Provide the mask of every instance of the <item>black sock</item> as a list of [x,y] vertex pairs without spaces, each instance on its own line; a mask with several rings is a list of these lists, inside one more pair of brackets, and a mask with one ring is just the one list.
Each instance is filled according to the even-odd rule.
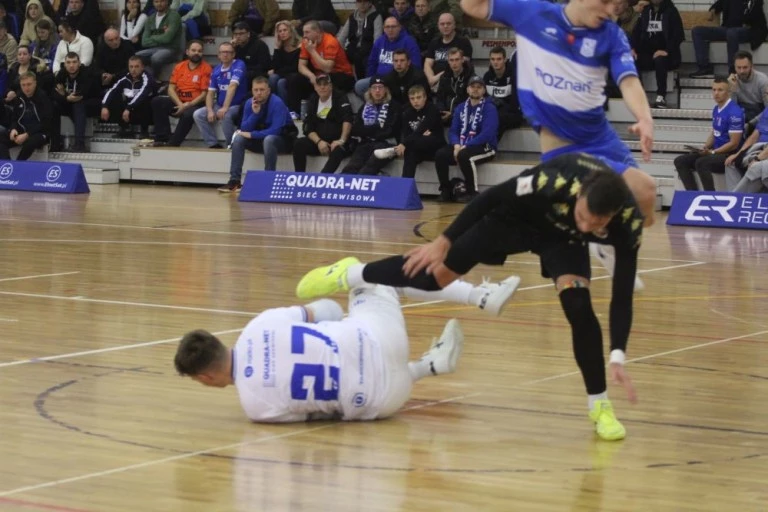
[[401,271],[406,259],[402,256],[394,256],[374,262],[366,264],[363,270],[363,278],[365,282],[373,284],[379,284],[396,287],[410,287],[428,291],[435,291],[441,289],[433,275],[426,274],[424,270],[420,271],[415,277],[409,278]]
[[566,317],[571,325],[572,331],[572,343],[575,358],[580,369],[588,394],[592,395],[605,392],[607,388],[602,335],[601,327],[592,307],[589,288],[569,288],[560,292],[560,301]]

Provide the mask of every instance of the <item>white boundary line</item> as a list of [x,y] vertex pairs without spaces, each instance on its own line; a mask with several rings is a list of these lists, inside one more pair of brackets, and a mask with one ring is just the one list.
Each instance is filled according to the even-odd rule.
[[[180,340],[181,336],[177,337],[147,342],[117,346],[70,353],[46,356],[0,363],[0,368],[16,366],[27,364],[64,359],[83,356],[111,352],[151,346],[174,342]],[[218,336],[242,331],[243,328],[238,328],[211,333]]]
[[[627,360],[626,363],[631,363],[674,354],[697,349],[716,345],[751,337],[768,334],[768,329],[747,334],[713,341],[667,351],[639,357]],[[580,375],[580,371],[573,371],[535,380],[527,381],[516,386],[527,386],[545,382],[569,376]]]
[[79,274],[79,271],[72,271],[70,272],[66,272],[46,274],[41,274],[26,276],[8,278],[4,278],[0,279],[0,282],[4,282],[22,280],[32,279],[46,277],[51,277],[68,275]]
[[[0,291],[0,295],[39,298],[45,299],[95,303],[115,305],[170,309],[238,315],[255,316],[261,312],[250,312],[230,310],[222,310],[158,304],[83,298],[19,292],[4,292]],[[0,363],[0,368],[15,366],[49,360],[61,359],[143,347],[172,342],[180,338],[171,338],[169,339],[132,344],[80,352],[71,353]],[[704,262],[696,262],[687,264],[640,271],[646,273],[663,270],[667,270],[704,264]],[[444,303],[443,299],[402,305],[403,309]],[[519,288],[518,291],[548,288],[553,287],[552,282],[541,285]],[[242,331],[242,328],[219,332],[213,334],[222,334]],[[594,278],[593,281],[597,280],[610,279],[608,275]]]
[[[293,431],[276,435],[263,437],[256,440],[230,444],[144,462],[140,463],[82,475],[68,478],[50,481],[0,492],[0,497],[4,497],[22,493],[110,475],[136,469],[140,469],[165,463],[229,449],[290,437],[330,428],[339,424],[340,422],[333,423],[299,431]],[[715,345],[768,333],[768,329],[753,333],[690,346],[640,357],[628,360],[627,363],[635,362]],[[413,406],[405,409],[403,411],[419,409],[435,405],[477,396],[483,394],[478,392]],[[579,374],[579,371],[560,374],[540,379],[525,382],[517,386],[527,386]]]

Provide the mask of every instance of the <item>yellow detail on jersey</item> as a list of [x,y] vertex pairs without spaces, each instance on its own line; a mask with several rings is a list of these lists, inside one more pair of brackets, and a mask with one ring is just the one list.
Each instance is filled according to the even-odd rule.
[[573,197],[577,196],[580,192],[581,188],[581,184],[578,178],[574,178],[574,179],[570,188],[570,196]]
[[630,219],[635,209],[634,207],[627,207],[629,208],[625,208],[622,212],[622,218],[624,222],[625,223],[629,222]]
[[632,223],[632,232],[637,231],[641,228],[643,221],[640,219],[635,219]]
[[641,246],[642,242],[642,235],[638,235],[637,238],[637,240],[634,248],[638,248]]
[[543,189],[547,184],[549,180],[549,178],[544,172],[540,172],[537,181],[537,190],[539,191]]
[[563,176],[558,173],[556,176],[554,184],[554,190],[558,190],[564,186],[567,182],[567,181]]
[[557,215],[563,216],[567,216],[570,210],[570,206],[566,203],[555,203],[554,205],[553,203],[553,208]]

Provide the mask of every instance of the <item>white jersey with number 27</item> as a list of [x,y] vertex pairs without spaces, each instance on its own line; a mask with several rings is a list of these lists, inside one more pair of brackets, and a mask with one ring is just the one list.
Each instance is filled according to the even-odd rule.
[[353,318],[329,322],[307,323],[303,308],[295,306],[268,310],[253,319],[244,329],[233,350],[233,375],[243,409],[250,420],[258,422],[292,422],[323,418],[340,418],[346,420],[376,419],[379,407],[387,394],[387,382],[378,341],[371,337],[362,322]]

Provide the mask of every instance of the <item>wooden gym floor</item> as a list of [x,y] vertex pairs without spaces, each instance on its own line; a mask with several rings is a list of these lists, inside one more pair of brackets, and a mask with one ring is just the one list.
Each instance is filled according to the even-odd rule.
[[[648,289],[637,297],[628,368],[640,391],[640,404],[630,407],[619,387],[608,388],[629,435],[623,443],[597,442],[586,416],[586,400],[570,349],[570,333],[550,284],[539,276],[538,262],[529,255],[513,256],[503,268],[481,267],[467,277],[476,283],[485,275],[497,280],[515,272],[523,277],[523,286],[502,318],[492,319],[470,308],[443,303],[405,305],[414,358],[424,351],[449,317],[461,318],[468,341],[457,374],[419,381],[406,408],[394,420],[366,423],[319,423],[269,426],[250,424],[241,413],[234,389],[208,389],[176,375],[171,364],[177,339],[190,328],[207,328],[232,344],[247,321],[263,309],[292,304],[296,280],[308,269],[353,253],[365,261],[403,251],[439,232],[459,209],[429,202],[418,212],[242,203],[205,188],[124,185],[95,187],[89,196],[0,192],[2,264],[0,278],[0,510],[77,512],[142,511],[395,511],[399,510],[548,511],[768,511],[768,330],[765,271],[768,237],[760,232],[666,227],[663,219],[645,235],[640,264]],[[605,333],[610,280],[596,267],[593,294]]]

